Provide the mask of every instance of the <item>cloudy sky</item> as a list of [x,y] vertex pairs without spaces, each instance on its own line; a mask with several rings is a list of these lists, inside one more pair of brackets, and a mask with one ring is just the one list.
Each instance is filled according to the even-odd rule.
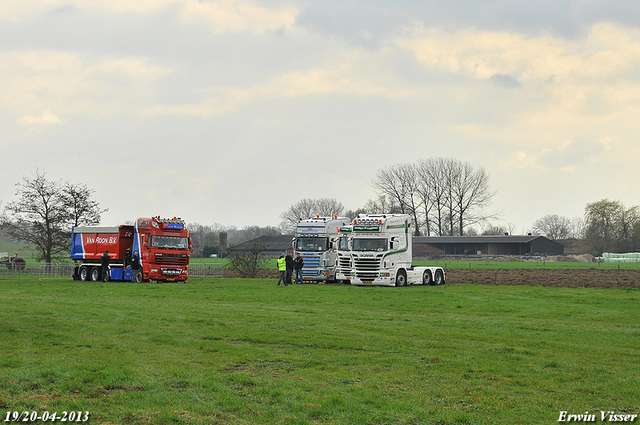
[[496,194],[490,209],[501,211],[501,220],[492,224],[512,224],[521,232],[546,214],[574,217],[583,215],[585,204],[606,198],[640,206],[640,3],[636,0],[439,1],[283,0],[0,0],[0,202],[15,200],[15,184],[40,169],[49,179],[83,183],[95,190],[95,199],[110,212],[103,215],[103,225],[115,225],[144,215],[180,216],[190,223],[233,225],[279,225],[281,213],[302,198],[335,198],[348,209],[356,209],[375,196],[371,183],[379,167],[433,157],[456,158],[486,169]]

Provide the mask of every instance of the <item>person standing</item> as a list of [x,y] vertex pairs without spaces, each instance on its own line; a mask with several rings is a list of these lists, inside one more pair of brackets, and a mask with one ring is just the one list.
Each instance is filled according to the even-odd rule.
[[140,260],[137,252],[134,252],[131,261],[131,279],[133,283],[138,283],[142,281],[142,278],[138,279],[138,275],[140,271],[141,267],[140,266]]
[[277,286],[279,286],[281,281],[283,282],[285,286],[287,286],[286,275],[286,262],[284,252],[277,260],[277,265],[280,275]]
[[285,258],[286,270],[286,283],[288,284],[292,284],[293,264],[293,258],[291,252],[292,251],[287,251],[287,254]]
[[302,270],[304,263],[303,257],[301,257],[300,253],[297,253],[296,257],[293,261],[294,275],[295,283],[298,284],[304,283],[302,281]]
[[101,258],[102,282],[106,282],[108,278],[109,267],[109,263],[110,259],[108,250],[105,250],[105,251]]

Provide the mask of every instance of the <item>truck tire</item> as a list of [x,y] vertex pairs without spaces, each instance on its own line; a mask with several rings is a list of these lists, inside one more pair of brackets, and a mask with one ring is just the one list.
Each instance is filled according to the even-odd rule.
[[431,272],[430,270],[426,270],[423,272],[422,279],[422,284],[425,285],[434,285],[432,277]]
[[89,278],[89,271],[87,266],[81,266],[78,273],[79,276],[79,280],[84,282],[88,280]]
[[134,275],[133,283],[141,283],[143,280],[143,275],[141,270],[137,270]]
[[90,273],[90,275],[91,281],[96,282],[100,280],[101,270],[97,267],[92,267]]
[[399,270],[396,275],[395,284],[396,287],[402,287],[406,285],[407,281],[407,276],[405,271],[403,270]]
[[21,270],[19,271],[25,270],[26,266],[26,262],[23,258],[19,257],[15,257],[12,262],[14,271],[15,270]]
[[437,270],[435,274],[435,278],[434,281],[436,285],[440,285],[445,284],[445,281],[443,273],[441,270]]

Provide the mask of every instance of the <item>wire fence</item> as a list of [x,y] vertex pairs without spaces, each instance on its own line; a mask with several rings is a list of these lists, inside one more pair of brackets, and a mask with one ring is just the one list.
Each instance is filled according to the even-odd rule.
[[189,277],[211,277],[224,278],[224,264],[220,263],[212,263],[210,264],[190,264],[188,268],[188,273]]
[[0,279],[32,279],[36,276],[39,280],[48,279],[72,279],[74,265],[70,264],[66,264],[48,263],[35,266],[27,266],[22,269],[18,268],[0,268]]
[[[37,276],[38,280],[49,279],[73,279],[74,265],[66,263],[59,264],[57,263],[48,263],[36,266],[27,266],[23,269],[10,269],[6,267],[0,267],[0,280],[13,279],[32,279]],[[220,263],[213,263],[211,264],[190,264],[188,267],[188,273],[189,277],[207,277],[224,278],[224,264]]]

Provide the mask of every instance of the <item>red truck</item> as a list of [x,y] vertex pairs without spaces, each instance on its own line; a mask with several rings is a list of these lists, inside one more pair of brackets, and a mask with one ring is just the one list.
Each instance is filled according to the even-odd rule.
[[[102,281],[101,258],[105,251],[109,251],[110,265],[109,280],[160,281],[186,281],[188,277],[188,267],[190,260],[191,241],[184,220],[178,218],[168,219],[158,217],[143,217],[136,220],[134,225],[121,225],[116,227],[78,226],[72,228],[71,258],[75,261],[73,276],[74,280],[87,281]],[[131,271],[131,257],[136,252],[140,258],[141,271],[132,280]]]

